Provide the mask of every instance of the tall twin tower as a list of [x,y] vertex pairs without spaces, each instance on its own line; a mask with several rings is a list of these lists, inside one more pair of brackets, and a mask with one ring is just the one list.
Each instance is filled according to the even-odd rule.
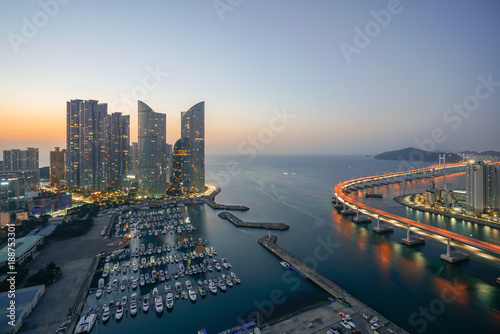
[[123,116],[119,113],[107,114],[107,105],[94,100],[71,100],[67,105],[67,179],[69,187],[86,191],[102,190],[127,186],[129,181],[127,176],[133,173],[137,177],[140,195],[161,195],[165,193],[170,176],[171,191],[176,194],[205,191],[204,102],[200,102],[187,111],[181,113],[181,138],[175,144],[171,162],[169,146],[166,141],[166,114],[156,112],[142,101],[138,101],[138,143],[130,146],[130,138],[129,116]]
[[[172,173],[170,180],[173,192],[177,194],[183,194],[191,192],[202,192],[205,188],[205,166],[204,121],[205,107],[204,102],[200,102],[187,111],[181,113],[181,138],[175,144],[172,155]],[[138,105],[139,118],[138,153],[138,168],[139,192],[143,194],[163,194],[166,188],[167,168],[166,119],[165,114],[155,112],[143,102],[139,100]]]

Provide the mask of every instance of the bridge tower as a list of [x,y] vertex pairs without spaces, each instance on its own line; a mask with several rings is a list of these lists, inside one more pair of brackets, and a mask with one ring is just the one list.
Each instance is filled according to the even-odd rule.
[[402,239],[402,243],[407,245],[412,246],[425,243],[425,239],[419,237],[419,236],[412,234],[411,230],[411,226],[409,223],[407,226],[407,237]]
[[439,166],[443,166],[446,165],[446,154],[439,154]]

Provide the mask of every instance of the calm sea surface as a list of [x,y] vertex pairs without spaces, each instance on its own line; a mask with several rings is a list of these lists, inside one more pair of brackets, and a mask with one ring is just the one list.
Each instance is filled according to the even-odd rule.
[[[473,258],[469,262],[452,265],[439,260],[439,255],[445,252],[445,245],[429,240],[422,246],[411,248],[399,244],[406,232],[398,228],[391,235],[372,234],[371,225],[358,226],[336,213],[331,204],[332,189],[339,181],[398,170],[400,163],[393,161],[381,161],[359,156],[259,156],[249,162],[245,156],[210,156],[206,161],[207,183],[222,186],[222,191],[217,197],[218,203],[243,204],[250,207],[250,211],[234,213],[243,220],[259,222],[282,222],[291,226],[289,231],[271,233],[278,235],[278,244],[300,259],[307,259],[309,264],[341,286],[350,293],[411,333],[500,333],[500,286],[496,285],[495,279],[500,276],[500,268]],[[217,212],[204,204],[182,208],[197,230],[185,236],[205,237],[218,252],[218,257],[226,257],[242,281],[241,285],[229,288],[227,292],[200,298],[194,304],[187,300],[177,300],[173,310],[158,317],[152,308],[147,315],[141,311],[133,319],[128,312],[119,323],[112,319],[105,325],[99,320],[91,333],[195,333],[200,327],[200,320],[210,334],[235,326],[241,320],[260,310],[260,317],[268,319],[326,299],[323,292],[307,281],[281,267],[277,258],[257,243],[258,238],[269,232],[264,230],[237,228],[228,222],[217,217]],[[421,192],[427,187],[425,180],[409,184],[384,187],[379,191],[385,194],[384,199],[362,199],[377,208],[500,245],[500,232],[492,228],[418,212],[402,207],[392,200],[396,195]],[[464,175],[437,178],[436,183],[441,189],[444,183],[451,183],[456,188],[465,188]],[[103,303],[119,299],[125,293],[116,292],[97,301]],[[178,234],[163,236],[162,242],[178,241]],[[96,304],[94,295],[89,295],[86,306]],[[276,302],[270,302],[278,292],[283,296]],[[144,294],[150,292],[149,288],[140,290]],[[132,291],[126,291],[129,297]]]

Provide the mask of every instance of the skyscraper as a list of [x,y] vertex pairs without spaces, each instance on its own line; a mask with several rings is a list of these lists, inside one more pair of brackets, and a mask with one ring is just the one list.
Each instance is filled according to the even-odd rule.
[[482,213],[500,209],[500,166],[494,164],[486,163],[482,161],[480,161],[466,165],[466,205],[468,210],[473,212],[477,215]]
[[[204,124],[205,102],[200,102],[185,112],[181,112],[181,140],[175,144],[173,155],[173,171],[174,175],[173,186],[174,189],[181,192],[202,192],[205,188],[205,165]],[[183,154],[186,149],[188,154]],[[181,164],[188,165],[180,167]],[[183,176],[187,173],[187,178]]]
[[98,102],[97,100],[72,100],[67,103],[67,183],[69,187],[73,187],[88,191],[101,190],[106,188],[106,147],[105,133],[106,127],[107,104]]
[[188,138],[180,138],[175,144],[173,150],[172,156],[173,160],[172,165],[172,173],[171,182],[173,186],[173,191],[178,194],[181,194],[189,192],[191,184],[190,183],[191,162],[190,155],[190,142]]
[[130,174],[131,174],[137,177],[138,176],[139,156],[138,143],[136,142],[132,142],[130,149]]
[[24,178],[23,186],[33,189],[39,187],[40,178],[39,167],[39,152],[38,148],[28,148],[25,150],[15,149],[3,151],[4,167],[4,171],[8,171]]
[[106,116],[106,147],[105,166],[106,170],[107,186],[113,188],[118,188],[124,186],[127,174],[129,170],[130,162],[130,116],[119,113],[113,113],[113,114]]
[[139,193],[146,195],[160,195],[164,193],[166,188],[167,172],[166,126],[166,115],[161,113],[156,113],[147,105],[143,101],[138,101],[138,139],[139,161],[138,175],[139,177]]
[[61,181],[66,180],[66,149],[61,150],[57,146],[54,151],[50,151],[50,185],[56,185],[61,183]]

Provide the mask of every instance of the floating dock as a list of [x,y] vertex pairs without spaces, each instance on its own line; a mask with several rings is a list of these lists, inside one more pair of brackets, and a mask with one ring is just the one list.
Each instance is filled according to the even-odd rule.
[[221,189],[217,188],[215,191],[205,198],[205,203],[206,203],[213,209],[231,210],[236,211],[246,211],[250,208],[242,205],[232,205],[216,204],[215,199],[216,195],[220,193]]
[[229,220],[233,224],[238,227],[244,227],[259,228],[271,230],[278,230],[282,231],[287,230],[289,229],[289,225],[281,223],[263,223],[247,222],[243,222],[243,221],[232,214],[228,212],[222,212],[217,215],[221,218]]

